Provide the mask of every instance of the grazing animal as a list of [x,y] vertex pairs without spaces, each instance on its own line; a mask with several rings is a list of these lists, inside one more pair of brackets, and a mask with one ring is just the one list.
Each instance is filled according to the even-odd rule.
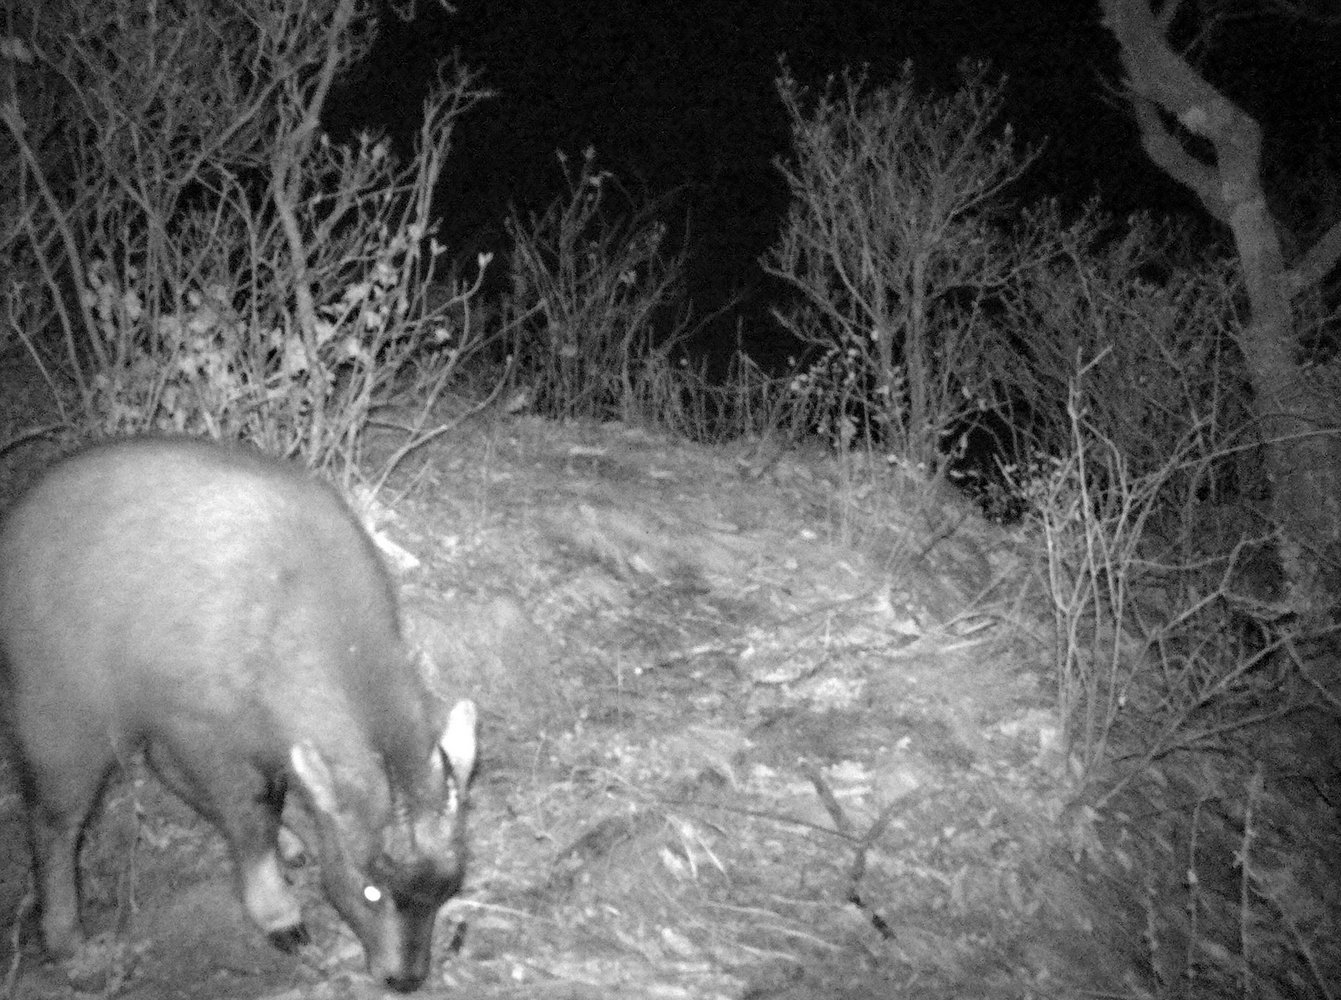
[[140,751],[161,781],[218,829],[228,841],[243,907],[274,945],[289,951],[307,939],[300,908],[282,873],[276,847],[286,793],[293,792],[308,814],[324,894],[362,942],[372,977],[394,990],[412,992],[428,975],[437,911],[461,888],[466,860],[464,812],[476,754],[474,704],[461,700],[443,720],[402,643],[394,588],[367,534],[335,492],[297,468],[250,451],[191,439],[146,437],[96,445],[57,464],[18,502],[0,526],[0,694],[25,796],[45,944],[54,957],[68,957],[80,948],[78,849],[86,825],[115,766]]

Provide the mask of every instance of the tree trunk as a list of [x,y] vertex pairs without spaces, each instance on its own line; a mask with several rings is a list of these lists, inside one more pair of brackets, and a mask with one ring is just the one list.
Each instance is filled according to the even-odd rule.
[[[1302,364],[1292,312],[1292,297],[1304,281],[1316,281],[1334,265],[1341,249],[1341,224],[1331,230],[1303,260],[1295,274],[1287,271],[1279,233],[1264,196],[1260,173],[1261,130],[1257,122],[1203,79],[1171,47],[1147,0],[1101,0],[1106,24],[1119,43],[1128,94],[1139,125],[1144,149],[1161,169],[1194,192],[1209,212],[1231,229],[1240,258],[1251,314],[1237,338],[1254,392],[1254,407],[1264,447],[1280,561],[1287,583],[1286,605],[1305,621],[1320,623],[1333,611],[1341,550],[1341,455],[1336,428],[1338,399],[1321,389]],[[1168,119],[1174,119],[1190,134],[1208,142],[1215,152],[1212,161],[1194,156]],[[1182,5],[1169,2],[1164,11],[1171,17]]]

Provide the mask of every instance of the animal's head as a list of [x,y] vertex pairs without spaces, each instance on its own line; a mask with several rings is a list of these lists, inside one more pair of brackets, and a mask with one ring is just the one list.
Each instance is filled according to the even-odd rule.
[[296,786],[304,795],[316,826],[322,882],[328,899],[364,945],[369,971],[376,981],[403,993],[417,989],[428,975],[434,926],[439,910],[462,886],[466,864],[465,817],[468,787],[476,758],[476,708],[471,701],[457,702],[416,789],[392,789],[381,770],[346,773],[334,772],[320,752],[309,744],[297,744],[290,753],[290,769]]

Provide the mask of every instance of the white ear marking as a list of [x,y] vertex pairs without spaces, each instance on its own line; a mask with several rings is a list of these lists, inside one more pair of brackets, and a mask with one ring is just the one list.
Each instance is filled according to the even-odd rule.
[[450,712],[446,726],[437,746],[445,754],[452,768],[458,787],[464,789],[473,771],[476,757],[476,740],[477,710],[473,701],[467,699],[457,702]]

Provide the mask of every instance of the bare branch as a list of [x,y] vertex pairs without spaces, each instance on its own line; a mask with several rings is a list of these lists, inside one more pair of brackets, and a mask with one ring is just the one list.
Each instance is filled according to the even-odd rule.
[[1339,220],[1308,250],[1289,272],[1288,279],[1292,290],[1298,291],[1316,286],[1334,269],[1341,256],[1341,220]]
[[[1142,136],[1143,145],[1153,160],[1174,178],[1192,190],[1216,218],[1227,223],[1243,198],[1252,196],[1259,167],[1261,130],[1255,120],[1212,86],[1172,49],[1147,0],[1101,0],[1105,14],[1105,24],[1119,41],[1120,55]],[[1213,144],[1218,162],[1211,165],[1196,157],[1160,118],[1160,111],[1177,121],[1189,133]],[[1234,178],[1250,178],[1254,183],[1233,183]]]
[[1216,172],[1213,167],[1194,157],[1161,116],[1159,106],[1152,100],[1134,93],[1129,96],[1140,129],[1142,146],[1153,161],[1170,176],[1194,192],[1208,210],[1223,222],[1228,223],[1227,210],[1219,194]]

